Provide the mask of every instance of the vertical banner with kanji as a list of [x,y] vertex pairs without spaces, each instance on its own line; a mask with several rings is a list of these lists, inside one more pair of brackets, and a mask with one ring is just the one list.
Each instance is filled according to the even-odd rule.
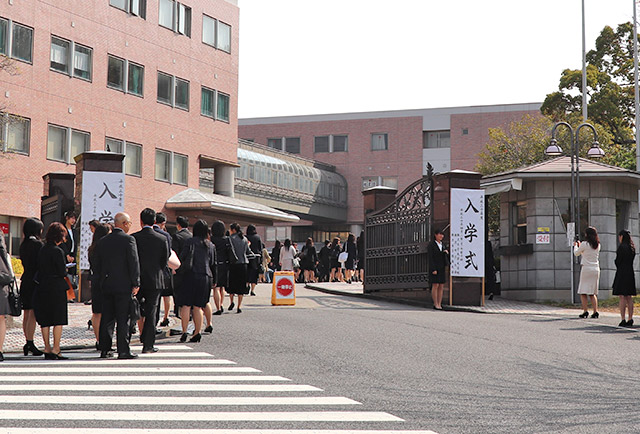
[[92,234],[88,222],[95,219],[103,223],[113,223],[115,215],[124,210],[124,188],[125,182],[124,173],[100,172],[84,171],[82,177],[82,188],[81,221],[79,253],[80,251],[80,268],[83,270],[89,270],[88,249],[92,241]]
[[485,225],[485,199],[484,190],[468,189],[459,189],[451,188],[451,240],[450,253],[451,263],[450,268],[452,276],[463,277],[484,277]]

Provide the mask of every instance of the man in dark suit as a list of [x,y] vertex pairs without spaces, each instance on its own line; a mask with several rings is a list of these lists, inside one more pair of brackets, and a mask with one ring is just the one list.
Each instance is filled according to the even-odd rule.
[[101,358],[111,357],[111,348],[114,325],[117,324],[117,350],[119,359],[132,359],[138,356],[130,352],[129,314],[132,294],[135,296],[138,292],[140,284],[140,272],[136,242],[134,238],[127,234],[131,226],[131,218],[125,213],[117,213],[114,220],[115,227],[112,232],[101,239],[96,247],[94,270],[99,279],[103,296],[103,310],[100,325],[100,334],[99,339],[101,350]]
[[[160,325],[164,327],[169,325],[169,321],[168,317],[171,303],[171,297],[173,294],[173,271],[167,266],[164,271],[165,277],[165,287],[161,289],[161,296],[163,301],[164,311],[164,317]],[[170,255],[171,255],[172,245],[172,237],[166,230],[166,215],[160,211],[156,213],[155,223],[153,226],[154,231],[164,236],[167,241]],[[160,310],[159,305],[156,311],[156,324],[158,323]]]
[[156,212],[152,209],[146,208],[140,213],[141,230],[133,234],[137,244],[141,275],[141,283],[138,298],[140,302],[142,318],[138,325],[141,331],[140,338],[143,345],[142,353],[156,352],[155,344],[156,324],[155,320],[161,291],[166,286],[164,272],[168,264],[169,252],[167,240],[164,236],[154,231],[153,226],[155,222]]
[[[60,246],[65,254],[65,259],[67,263],[75,263],[76,259],[78,243],[77,242],[77,234],[75,231],[75,226],[77,219],[77,217],[73,209],[64,213],[63,223],[67,232],[65,240]],[[76,290],[77,286],[77,268],[76,266],[69,268],[66,270],[71,277],[72,284]]]
[[[192,238],[192,234],[188,231],[189,223],[189,219],[184,216],[179,216],[176,218],[177,228],[177,232],[172,237],[172,242],[173,250],[180,256],[185,243],[188,239]],[[174,276],[174,304],[176,307],[176,315],[179,311],[175,302],[176,298],[181,286],[183,278],[183,273],[179,267]]]

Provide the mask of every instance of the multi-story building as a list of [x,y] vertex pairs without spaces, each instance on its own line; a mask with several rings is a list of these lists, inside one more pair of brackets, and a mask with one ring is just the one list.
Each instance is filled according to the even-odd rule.
[[323,239],[326,235],[351,231],[358,234],[364,219],[362,190],[379,185],[396,188],[400,191],[426,173],[428,162],[434,167],[435,172],[444,172],[455,169],[474,170],[478,154],[489,141],[489,129],[507,125],[522,118],[526,114],[539,115],[540,103],[521,104],[354,113],[239,119],[239,137],[264,145],[332,165],[347,181],[348,188],[347,203],[348,207],[347,218],[340,224],[316,224],[293,232],[303,239],[303,233],[314,234],[316,239]]
[[0,52],[5,68],[0,73],[0,106],[2,113],[0,168],[0,225],[10,231],[15,253],[24,217],[40,216],[40,199],[43,193],[43,175],[54,172],[75,173],[75,156],[87,150],[124,153],[126,181],[125,210],[133,216],[146,206],[161,211],[169,198],[189,188],[199,189],[200,170],[215,168],[215,192],[232,196],[237,153],[238,38],[239,11],[236,0],[97,0],[89,2],[74,0],[7,0],[0,3]]

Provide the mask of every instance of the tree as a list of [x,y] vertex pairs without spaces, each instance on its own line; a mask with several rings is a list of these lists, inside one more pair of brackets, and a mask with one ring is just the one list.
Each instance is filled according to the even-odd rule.
[[[635,112],[634,101],[633,28],[631,22],[619,25],[615,31],[609,26],[605,26],[596,40],[596,48],[587,53],[587,80],[588,116],[591,121],[601,125],[607,130],[616,150],[629,155],[635,142],[633,133]],[[566,120],[569,116],[582,113],[582,70],[565,69],[560,76],[559,90],[547,95],[541,108],[542,113],[548,116],[554,121]],[[621,164],[626,164],[624,157]]]

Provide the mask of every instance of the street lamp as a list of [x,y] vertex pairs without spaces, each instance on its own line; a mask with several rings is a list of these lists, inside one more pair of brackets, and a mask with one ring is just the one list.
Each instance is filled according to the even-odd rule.
[[[570,154],[571,160],[571,199],[570,203],[571,209],[571,219],[574,224],[575,232],[575,239],[577,240],[580,234],[580,201],[579,178],[579,132],[583,127],[587,127],[592,130],[594,137],[592,144],[587,153],[587,157],[592,158],[600,158],[605,155],[604,151],[601,149],[597,140],[597,133],[593,125],[587,123],[583,123],[578,126],[575,133],[571,125],[566,122],[558,122],[553,126],[552,135],[549,146],[545,149],[545,154],[549,156],[560,156],[564,154],[556,139],[556,130],[558,126],[564,126],[569,129],[571,140],[571,150]],[[574,261],[572,258],[571,265],[571,274],[572,302],[574,302]]]

